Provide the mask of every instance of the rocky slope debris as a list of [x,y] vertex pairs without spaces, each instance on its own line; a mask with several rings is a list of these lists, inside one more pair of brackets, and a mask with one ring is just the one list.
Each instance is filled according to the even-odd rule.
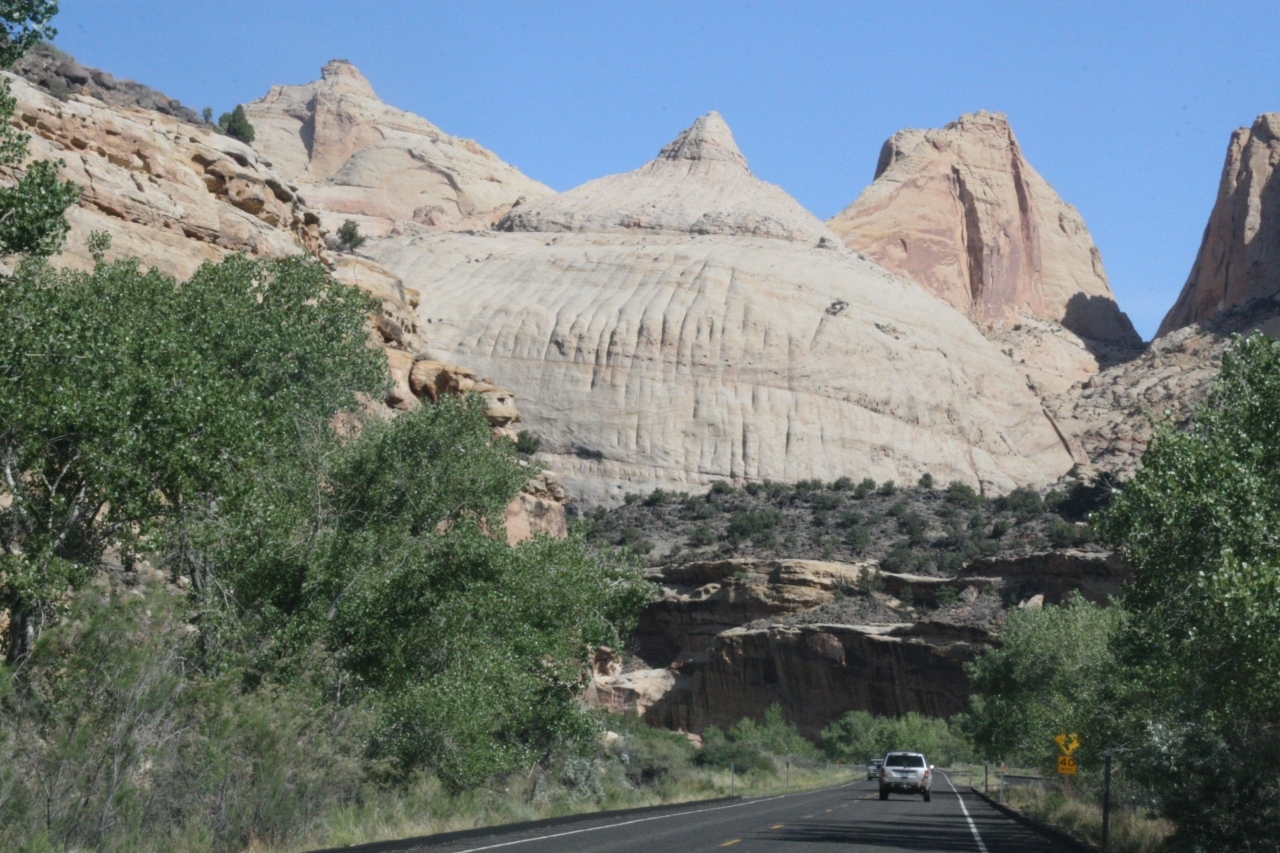
[[914,480],[923,470],[996,490],[1051,482],[1071,466],[1071,457],[1018,370],[957,311],[830,239],[826,227],[778,189],[754,178],[721,118],[708,114],[683,133],[648,166],[541,201],[523,203],[503,219],[498,232],[420,234],[372,241],[363,251],[432,298],[419,311],[433,359],[471,365],[505,386],[521,388],[525,422],[542,440],[542,457],[564,475],[571,491],[589,501],[615,502],[634,488],[696,488],[720,477],[740,480],[832,478],[845,474]]
[[[901,130],[884,144],[873,181],[852,204],[827,223],[849,244],[886,268],[919,284],[1001,336],[1002,347],[1019,351],[1009,356],[1031,367],[1033,380],[1055,392],[1130,353],[1141,341],[1112,295],[1100,255],[1079,212],[1061,198],[1027,161],[1004,114],[979,111],[936,130]],[[1032,336],[1012,334],[1025,328]]]
[[1176,302],[1162,322],[1157,337],[1210,317],[1216,313],[1257,298],[1269,298],[1280,294],[1280,181],[1275,168],[1280,159],[1280,113],[1260,114],[1251,127],[1235,130],[1230,140],[1217,195],[1193,268]]
[[525,176],[471,140],[450,136],[424,119],[383,103],[358,69],[346,60],[332,60],[323,67],[321,79],[304,85],[274,85],[266,95],[244,106],[256,133],[254,144],[290,180],[298,182],[309,205],[322,212],[326,229],[334,231],[345,218],[356,220],[365,234],[374,236],[441,228],[487,228],[521,200],[534,200],[553,194],[549,188]]

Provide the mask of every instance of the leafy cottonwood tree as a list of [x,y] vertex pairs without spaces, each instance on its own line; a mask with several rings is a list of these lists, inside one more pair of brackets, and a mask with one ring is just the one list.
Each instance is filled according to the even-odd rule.
[[[38,161],[30,164],[14,184],[0,188],[0,255],[23,254],[45,257],[59,251],[69,227],[64,217],[65,210],[78,199],[81,190],[73,183],[58,180],[58,171],[62,164],[56,161]],[[9,67],[29,48],[42,39],[51,39],[57,32],[49,23],[57,11],[57,3],[50,0],[0,0],[0,67]],[[16,171],[28,154],[28,136],[13,125],[12,118],[16,105],[8,78],[0,79],[0,169]]]
[[1124,596],[1131,620],[1118,637],[1117,648],[1130,688],[1121,706],[1129,710],[1130,763],[1139,765],[1161,794],[1167,812],[1187,840],[1220,849],[1280,850],[1280,661],[1280,342],[1259,334],[1232,342],[1225,354],[1221,374],[1189,431],[1160,430],[1137,471],[1102,519],[1101,532],[1120,545],[1135,574]]
[[96,569],[107,545],[119,545],[126,560],[140,547],[155,548],[164,521],[231,496],[249,486],[246,476],[262,461],[294,453],[301,430],[357,403],[357,392],[376,392],[386,380],[379,354],[368,346],[365,319],[371,301],[357,290],[330,281],[318,264],[298,261],[255,261],[236,256],[219,264],[206,264],[184,286],[154,271],[142,273],[133,262],[99,263],[92,273],[57,271],[39,262],[27,262],[0,283],[0,477],[7,500],[0,504],[0,606],[11,611],[7,651],[10,660],[25,653],[58,599]]

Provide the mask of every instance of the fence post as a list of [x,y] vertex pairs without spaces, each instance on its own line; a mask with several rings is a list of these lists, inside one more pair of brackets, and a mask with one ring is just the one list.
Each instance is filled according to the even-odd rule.
[[1112,750],[1108,749],[1104,751],[1105,762],[1104,767],[1104,787],[1103,792],[1101,845],[1104,852],[1108,849],[1110,798],[1112,759]]
[[786,760],[786,778],[785,787],[789,788],[790,765],[790,761],[789,756]]
[[731,795],[735,794],[734,793],[735,773],[735,767],[733,762],[731,762],[730,769],[731,773],[731,777],[730,781]]
[[1005,800],[1004,795],[1004,764],[1002,761],[999,779],[999,802],[1003,804]]
[[983,792],[989,794],[989,774],[988,765],[984,762],[984,785]]
[[830,785],[830,763],[829,759],[826,763],[826,769],[825,774],[826,780],[826,784]]

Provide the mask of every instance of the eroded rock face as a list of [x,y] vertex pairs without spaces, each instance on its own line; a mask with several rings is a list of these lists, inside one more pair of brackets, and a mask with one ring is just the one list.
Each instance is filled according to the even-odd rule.
[[1275,169],[1280,160],[1280,113],[1263,113],[1250,128],[1240,128],[1232,134],[1220,181],[1218,194],[1192,270],[1176,302],[1162,322],[1157,337],[1210,317],[1216,313],[1257,298],[1269,298],[1280,294],[1280,180]]
[[805,560],[717,560],[651,569],[646,576],[661,589],[658,598],[647,607],[632,638],[637,657],[626,665],[613,653],[598,656],[586,702],[643,716],[652,724],[698,733],[710,725],[726,727],[747,716],[759,720],[775,702],[804,735],[816,738],[822,729],[852,709],[897,716],[913,711],[946,718],[966,708],[970,686],[963,666],[997,638],[1009,605],[1042,606],[1045,601],[1058,602],[1073,590],[1101,603],[1117,593],[1129,571],[1113,554],[1100,549],[1070,549],[974,562],[956,577],[946,578],[879,572],[874,563],[851,564]]
[[246,114],[255,128],[254,146],[272,160],[285,176],[301,185],[308,204],[322,213],[326,229],[334,230],[347,218],[357,220],[365,234],[377,236],[393,232],[446,228],[487,228],[521,199],[533,200],[553,194],[549,188],[528,178],[473,141],[449,136],[426,120],[383,103],[360,72],[346,60],[334,60],[323,66],[321,79],[302,86],[273,86],[265,96],[245,105]]
[[1112,473],[1124,479],[1131,475],[1153,436],[1153,424],[1166,419],[1179,429],[1189,425],[1198,405],[1206,398],[1221,367],[1223,352],[1231,335],[1257,331],[1280,338],[1280,297],[1258,298],[1223,310],[1206,319],[1158,336],[1137,359],[1108,368],[1065,392],[1046,398],[1045,406],[1080,460],[1094,472]]
[[[1135,348],[1141,341],[1112,296],[1099,252],[1077,210],[1063,201],[1026,160],[1004,115],[978,111],[937,130],[903,130],[884,143],[874,182],[847,208],[827,223],[851,246],[887,268],[925,287],[1002,338],[1002,347],[1017,350],[1016,363],[1027,362],[1036,382],[1058,392],[1113,360],[1109,348]],[[1028,334],[1043,326],[1050,334],[1017,335],[1029,319]]]
[[23,79],[10,75],[17,124],[31,135],[30,153],[36,159],[61,159],[65,165],[61,175],[82,186],[82,198],[67,214],[72,227],[64,250],[53,263],[87,270],[93,265],[87,242],[90,231],[103,230],[113,237],[109,257],[130,256],[181,280],[189,277],[201,263],[238,251],[265,257],[279,257],[306,252],[322,254],[319,218],[301,202],[293,185],[250,147],[206,128],[155,111],[129,106],[112,106],[91,96],[74,94],[61,101]]
[[542,456],[563,475],[573,493],[589,502],[619,500],[625,491],[696,488],[716,479],[833,479],[842,475],[914,481],[923,471],[995,490],[1050,482],[1070,467],[1072,459],[1016,367],[953,308],[827,238],[827,228],[780,192],[753,177],[719,117],[702,118],[646,167],[513,210],[501,223],[509,232],[427,234],[374,241],[365,251],[431,298],[418,312],[432,359],[471,365],[505,387],[520,388],[525,424],[542,439]]

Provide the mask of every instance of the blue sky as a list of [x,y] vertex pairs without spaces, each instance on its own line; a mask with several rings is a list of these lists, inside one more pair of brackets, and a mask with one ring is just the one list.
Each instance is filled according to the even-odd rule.
[[1067,201],[1079,207],[1101,250],[1117,298],[1145,337],[1150,337],[1187,276],[1215,195],[1229,134],[1262,112],[1280,109],[1280,2],[758,2],[454,2],[243,0],[62,0],[56,44],[87,64],[146,83],[193,107],[222,111],[263,94],[271,84],[309,82],[329,58],[347,58],[360,67],[386,102],[424,116],[451,134],[471,137],[556,190],[640,165],[697,116],[713,108],[724,114],[757,176],[779,184],[823,219],[839,211],[869,183],[882,141],[901,127],[939,127],[964,112],[985,109],[1006,112],[1028,158]]

